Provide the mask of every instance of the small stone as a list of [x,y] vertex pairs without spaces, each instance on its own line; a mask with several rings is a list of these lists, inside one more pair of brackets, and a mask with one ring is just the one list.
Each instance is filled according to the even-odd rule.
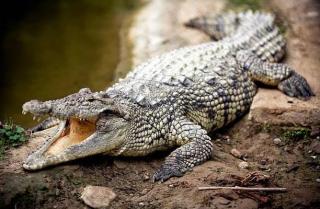
[[104,208],[109,206],[111,201],[116,197],[116,195],[112,190],[111,188],[98,186],[92,186],[90,185],[85,187],[83,192],[82,193],[81,198],[84,202],[84,203],[93,208]]
[[144,206],[145,204],[143,202],[139,202],[139,206]]
[[55,190],[55,195],[58,196],[59,196],[60,192],[60,190],[58,189]]
[[236,149],[232,149],[230,152],[233,156],[240,159],[242,156],[241,152]]
[[262,161],[261,159],[259,163],[262,165],[266,165],[267,163],[267,161],[263,159]]
[[282,141],[281,140],[280,138],[277,138],[273,139],[274,144],[279,145],[280,145]]
[[230,201],[224,198],[219,198],[219,203],[222,205],[229,205],[230,203]]
[[313,156],[309,156],[314,160],[318,157],[314,155]]
[[150,177],[148,174],[144,174],[143,176],[143,180],[146,181],[147,181],[151,178]]
[[300,166],[296,164],[291,164],[293,165],[289,165],[287,168],[286,172],[289,173],[293,171],[299,170],[298,169]]
[[320,135],[320,127],[318,126],[313,126],[311,127],[311,131],[310,136],[312,137],[316,137],[317,139]]
[[316,181],[318,183],[320,183],[320,178],[317,178]]
[[310,146],[311,149],[314,153],[319,154],[320,154],[320,141],[316,140],[313,140],[313,141]]
[[249,163],[247,162],[240,162],[238,165],[239,168],[244,169],[250,168],[249,167]]
[[143,189],[141,193],[143,195],[147,194],[149,191],[149,189]]
[[127,166],[127,164],[123,161],[118,160],[114,160],[113,163],[117,168],[121,169],[125,169]]
[[174,188],[174,185],[173,184],[169,184],[168,187],[170,188]]

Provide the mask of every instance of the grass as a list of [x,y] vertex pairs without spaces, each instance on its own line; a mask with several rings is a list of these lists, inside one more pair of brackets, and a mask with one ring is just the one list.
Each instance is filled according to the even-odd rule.
[[287,142],[294,141],[302,140],[310,138],[311,130],[310,128],[298,126],[294,127],[279,126],[275,125],[267,124],[261,124],[256,126],[255,131],[255,133],[260,133],[260,132],[264,133],[268,133],[273,135],[275,137],[279,137],[285,141]]
[[240,8],[245,10],[250,9],[255,11],[261,9],[262,5],[264,1],[265,0],[228,0],[231,8]]
[[285,130],[282,134],[281,137],[285,139],[295,139],[293,140],[305,139],[309,137],[311,132],[311,130],[307,128],[301,127],[297,127],[289,130]]
[[10,148],[11,147],[17,147],[25,143],[28,139],[25,133],[25,130],[21,127],[12,123],[13,122],[7,122],[3,124],[0,121],[0,159],[2,159],[4,155],[6,149]]

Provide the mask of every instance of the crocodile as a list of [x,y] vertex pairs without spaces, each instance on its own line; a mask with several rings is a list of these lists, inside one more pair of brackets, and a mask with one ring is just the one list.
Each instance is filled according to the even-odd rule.
[[153,181],[164,181],[174,176],[183,176],[187,171],[211,158],[213,151],[213,140],[209,137],[208,133],[224,127],[244,115],[248,111],[260,84],[277,89],[291,97],[306,100],[314,95],[306,80],[292,68],[285,64],[280,63],[285,54],[285,40],[279,29],[274,23],[275,16],[269,13],[246,11],[241,13],[229,12],[214,16],[204,16],[191,19],[186,26],[203,31],[212,38],[211,42],[176,49],[152,58],[136,67],[124,78],[105,90],[93,92],[88,88],[83,88],[78,92],[59,99],[46,101],[32,100],[23,104],[23,113],[30,113],[37,117],[48,117],[31,130],[35,132],[43,130],[56,125],[55,131],[48,136],[43,136],[44,144],[27,158],[23,164],[23,168],[27,170],[35,170],[65,162],[97,154],[104,154],[112,156],[145,156],[156,151],[175,149],[166,158],[163,164],[154,172]]

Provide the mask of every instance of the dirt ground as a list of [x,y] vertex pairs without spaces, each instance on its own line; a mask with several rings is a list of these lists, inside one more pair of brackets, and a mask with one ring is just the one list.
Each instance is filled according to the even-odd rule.
[[[195,168],[184,176],[180,178],[173,178],[163,183],[152,183],[150,179],[155,171],[170,152],[156,154],[142,158],[117,158],[105,156],[97,156],[76,161],[37,172],[26,172],[22,170],[21,163],[30,151],[36,148],[39,143],[39,138],[33,139],[26,145],[17,149],[9,150],[4,160],[0,161],[0,208],[89,208],[80,199],[81,193],[86,185],[93,185],[110,187],[117,195],[116,199],[111,203],[110,208],[218,208],[231,208],[248,209],[263,208],[286,209],[313,209],[320,208],[320,125],[317,117],[311,118],[307,124],[297,124],[297,126],[281,126],[273,124],[271,118],[267,124],[249,120],[248,115],[216,134],[211,133],[215,146],[215,151],[211,160]],[[300,41],[298,46],[289,45],[289,55],[294,53],[294,58],[287,57],[291,59],[305,59],[310,44],[313,48],[311,50],[319,52],[320,46],[317,29],[320,19],[315,24],[299,30],[298,34],[289,26],[286,33],[288,39],[293,38]],[[310,13],[310,9],[320,8],[316,2],[303,0],[303,6],[289,7],[287,1],[271,1],[268,6],[290,25],[291,19],[302,18],[306,13],[311,17],[320,16],[319,9],[313,10],[317,12]],[[282,193],[251,192],[222,190],[199,191],[198,186],[246,186],[285,187],[289,191]],[[311,61],[303,64],[305,68],[319,66],[318,54],[307,56]],[[242,154],[241,159],[233,156],[229,152],[235,148]],[[249,168],[239,168],[239,162],[248,162]],[[248,181],[243,180],[250,174],[259,178]],[[296,53],[290,50],[295,50],[300,47],[304,53]],[[280,142],[276,144],[274,138],[280,138]],[[296,15],[292,15],[292,10],[296,11]],[[290,14],[290,18],[285,17]]]

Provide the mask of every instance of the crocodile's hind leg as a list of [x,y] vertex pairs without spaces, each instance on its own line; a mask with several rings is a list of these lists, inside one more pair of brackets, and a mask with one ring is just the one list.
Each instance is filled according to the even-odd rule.
[[236,58],[238,63],[243,69],[249,73],[250,77],[254,80],[262,83],[266,85],[277,87],[279,89],[288,96],[301,98],[307,98],[314,95],[309,85],[306,80],[287,65],[285,64],[264,62],[254,54],[249,51],[242,50],[238,52]]
[[173,142],[180,146],[167,157],[164,164],[160,168],[154,175],[153,178],[154,181],[164,181],[174,176],[182,176],[185,172],[189,170],[193,167],[202,163],[211,157],[212,149],[213,149],[211,140],[206,131],[199,126],[185,119],[173,122],[170,132],[169,137],[169,141]]

